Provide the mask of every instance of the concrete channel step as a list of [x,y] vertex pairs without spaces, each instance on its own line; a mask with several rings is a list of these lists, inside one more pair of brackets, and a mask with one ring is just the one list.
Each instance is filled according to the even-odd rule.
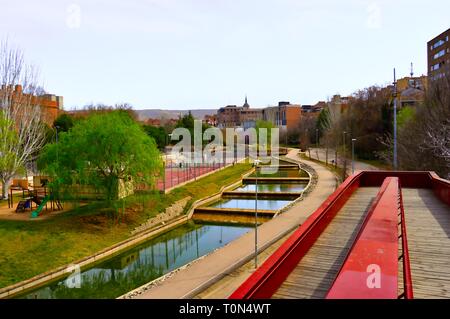
[[283,164],[279,165],[263,165],[259,167],[262,168],[276,168],[280,170],[286,170],[299,169],[299,166],[294,164],[291,165],[287,164]]
[[258,183],[290,183],[307,182],[309,181],[309,177],[287,177],[283,178],[275,177],[257,177],[259,178],[251,177],[247,177],[242,180],[243,184],[247,184],[251,183],[252,184],[256,182],[256,178],[258,181]]
[[[224,215],[228,214],[237,215],[249,215],[254,216],[255,214],[255,210],[253,209],[247,209],[229,208],[225,208],[205,207],[199,207],[194,210],[194,216],[198,214],[220,214]],[[267,216],[271,217],[275,215],[276,214],[276,210],[270,210],[258,209],[258,215],[263,216]]]
[[[287,199],[294,200],[300,196],[301,196],[302,192],[258,192],[258,198],[263,199],[269,199],[273,198],[280,199]],[[249,191],[227,191],[222,193],[222,197],[225,198],[255,198],[255,192]]]

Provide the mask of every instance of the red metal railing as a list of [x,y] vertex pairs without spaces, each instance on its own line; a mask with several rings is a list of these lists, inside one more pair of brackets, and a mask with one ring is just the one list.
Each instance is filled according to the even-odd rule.
[[413,299],[413,292],[412,279],[410,265],[409,253],[407,239],[406,224],[404,210],[402,194],[401,182],[399,180],[399,185],[398,189],[399,193],[399,206],[401,222],[401,228],[402,250],[403,268],[403,272],[404,292],[398,297],[400,298],[404,297],[406,299]]
[[307,252],[348,199],[359,186],[359,179],[362,173],[358,172],[346,179],[322,204],[267,260],[228,298],[233,299],[253,299],[270,298],[277,289]]
[[[380,186],[386,177],[398,177],[402,186],[407,187],[432,189],[437,197],[450,206],[450,181],[442,179],[435,172],[421,171],[410,172],[406,171],[363,171],[350,176],[290,237],[229,297],[233,299],[270,298],[322,232],[323,228],[327,225],[355,189],[362,186]],[[400,196],[400,212],[402,220],[402,250],[404,257],[403,273],[405,290],[404,294],[406,299],[413,298],[412,283],[406,232],[403,204],[402,198]]]

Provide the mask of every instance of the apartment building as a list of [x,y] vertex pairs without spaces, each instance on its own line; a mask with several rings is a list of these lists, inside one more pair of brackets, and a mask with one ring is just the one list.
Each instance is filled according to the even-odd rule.
[[271,122],[275,127],[279,127],[281,129],[286,129],[297,126],[301,118],[302,109],[300,105],[294,105],[289,102],[283,101],[278,103],[278,106],[271,106],[264,108],[251,108],[246,99],[243,106],[230,105],[220,108],[217,113],[217,126],[220,128],[225,128],[230,127],[235,128],[239,127],[245,129],[252,127],[255,127],[257,121],[262,120]]
[[450,75],[450,40],[449,42],[450,34],[450,29],[449,29],[434,38],[427,43],[428,61],[428,77],[430,81],[434,81],[444,77],[445,74]]
[[25,103],[28,105],[41,108],[41,120],[50,126],[51,126],[59,114],[63,109],[63,97],[50,94],[35,95],[24,92],[21,85],[15,85],[14,87],[11,85],[2,85],[0,89],[0,104],[7,103],[17,104],[20,103]]

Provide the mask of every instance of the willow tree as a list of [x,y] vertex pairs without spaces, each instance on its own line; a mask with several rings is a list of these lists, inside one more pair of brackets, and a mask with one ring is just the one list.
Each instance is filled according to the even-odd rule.
[[52,186],[56,188],[71,185],[90,185],[105,193],[107,201],[117,199],[119,184],[125,184],[130,181],[135,184],[144,183],[148,185],[153,185],[157,176],[162,172],[162,160],[155,141],[145,133],[141,126],[134,121],[127,112],[118,110],[107,113],[93,114],[82,120],[77,121],[69,131],[59,134],[57,143],[47,144],[44,148],[38,162],[39,167],[53,177]]
[[0,44],[0,112],[2,128],[0,132],[1,155],[0,164],[0,180],[2,184],[2,196],[4,199],[8,198],[8,190],[12,180],[18,173],[23,172],[28,164],[34,161],[36,156],[43,145],[45,141],[45,133],[44,126],[41,120],[41,110],[38,96],[45,92],[37,84],[37,72],[34,66],[25,64],[24,55],[21,49],[11,48],[8,43],[5,41]]

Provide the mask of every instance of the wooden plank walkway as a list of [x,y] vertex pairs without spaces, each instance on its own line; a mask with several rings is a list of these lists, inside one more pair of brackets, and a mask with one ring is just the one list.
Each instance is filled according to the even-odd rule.
[[430,189],[412,189],[402,188],[405,215],[406,227],[410,259],[414,298],[450,298],[450,207],[438,199]]
[[326,228],[316,242],[301,260],[297,266],[286,279],[273,296],[273,298],[325,298],[325,297],[345,258],[357,234],[367,212],[379,189],[378,187],[360,187],[354,193]]

